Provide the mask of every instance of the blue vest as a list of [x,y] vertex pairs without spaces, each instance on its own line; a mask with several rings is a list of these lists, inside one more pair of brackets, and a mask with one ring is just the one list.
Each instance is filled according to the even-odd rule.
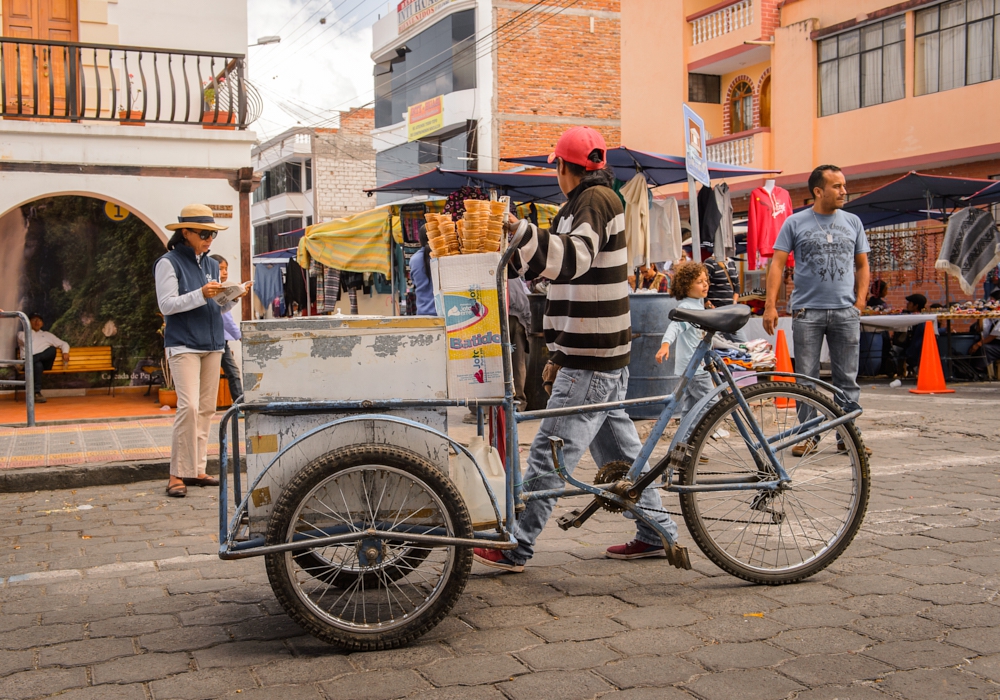
[[[165,316],[164,346],[169,347],[183,346],[200,351],[222,351],[225,342],[221,307],[210,298],[205,304],[189,311]],[[175,249],[166,253],[161,259],[167,259],[173,267],[178,281],[178,294],[183,295],[201,288],[209,281],[218,281],[220,277],[220,267],[218,262],[207,255],[203,256],[199,264],[192,247],[185,245],[178,245]]]

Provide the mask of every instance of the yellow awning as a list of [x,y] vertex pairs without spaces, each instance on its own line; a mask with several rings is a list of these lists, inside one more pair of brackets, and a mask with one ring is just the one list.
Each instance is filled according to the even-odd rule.
[[306,267],[311,259],[326,266],[345,271],[362,273],[369,272],[390,276],[389,255],[389,213],[386,209],[380,208],[308,227],[299,244],[297,259],[300,265]]

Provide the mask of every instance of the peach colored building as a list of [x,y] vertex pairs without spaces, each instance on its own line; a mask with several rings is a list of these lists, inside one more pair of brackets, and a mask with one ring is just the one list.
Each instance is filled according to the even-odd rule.
[[[807,202],[806,180],[813,166],[830,162],[844,168],[852,194],[866,192],[911,170],[969,177],[1000,177],[1000,130],[996,114],[1000,99],[1000,1],[988,0],[839,0],[628,0],[621,7],[622,45],[621,128],[624,145],[667,153],[683,153],[681,102],[686,102],[705,119],[710,160],[780,170],[776,182],[790,191],[795,207]],[[736,215],[747,210],[747,193],[763,182],[757,178],[731,184]]]

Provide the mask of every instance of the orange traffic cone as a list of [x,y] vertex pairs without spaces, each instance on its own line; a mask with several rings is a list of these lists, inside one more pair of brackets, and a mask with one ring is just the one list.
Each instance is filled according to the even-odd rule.
[[954,393],[954,389],[947,389],[937,345],[937,339],[933,322],[927,320],[925,327],[916,388],[910,389],[910,393],[921,394],[933,394]]
[[[776,371],[789,373],[793,372],[793,368],[788,348],[784,329],[778,329],[776,333],[776,345],[775,349],[776,357]],[[790,399],[780,397],[775,399],[775,408],[789,408],[795,406],[795,401]],[[782,381],[795,383],[795,378],[777,377],[773,377],[773,381]]]

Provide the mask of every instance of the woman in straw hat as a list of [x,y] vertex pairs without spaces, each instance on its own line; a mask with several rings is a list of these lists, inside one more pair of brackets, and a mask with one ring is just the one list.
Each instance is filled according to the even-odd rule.
[[[168,252],[156,261],[154,269],[158,305],[165,319],[164,342],[166,355],[177,393],[178,403],[172,437],[170,471],[167,496],[186,497],[187,485],[214,486],[220,482],[205,473],[209,431],[216,404],[224,339],[222,314],[233,306],[235,301],[223,305],[211,300],[222,292],[219,263],[207,255],[213,240],[226,227],[216,223],[211,208],[200,204],[192,204],[183,208],[177,222],[165,227],[174,232],[167,245]],[[243,296],[249,292],[249,281]]]

